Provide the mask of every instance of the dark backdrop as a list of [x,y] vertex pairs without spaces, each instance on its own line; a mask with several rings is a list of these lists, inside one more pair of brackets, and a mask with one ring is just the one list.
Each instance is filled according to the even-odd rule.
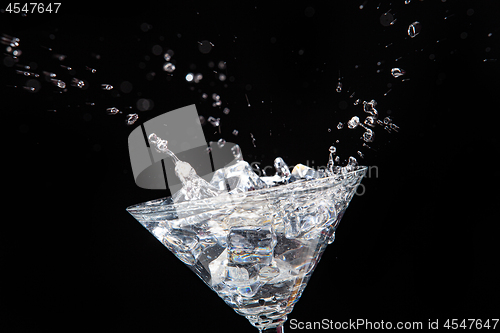
[[[378,168],[363,182],[365,194],[355,196],[341,223],[334,243],[328,248],[303,295],[288,319],[303,321],[366,319],[373,321],[436,320],[498,317],[498,274],[494,268],[499,256],[495,231],[498,176],[496,161],[498,149],[497,125],[498,57],[498,20],[494,19],[494,1],[431,2],[414,0],[410,3],[379,1],[362,1],[295,2],[284,5],[263,5],[259,3],[215,5],[197,2],[116,4],[110,7],[62,4],[58,13],[26,14],[0,13],[0,33],[20,38],[21,55],[15,60],[6,48],[1,73],[2,114],[5,133],[7,201],[3,232],[4,288],[9,297],[7,315],[21,331],[50,327],[145,331],[168,330],[171,325],[183,324],[187,332],[206,329],[255,331],[245,319],[234,312],[124,210],[128,206],[167,195],[165,191],[144,190],[135,186],[128,157],[127,136],[137,125],[164,112],[195,103],[201,116],[221,118],[221,134],[208,124],[204,128],[207,140],[225,139],[240,144],[245,160],[269,165],[279,155],[292,166],[297,163],[326,165],[329,145],[335,144],[343,161],[355,155],[360,163]],[[361,106],[352,104],[356,99],[377,101],[381,119],[389,115],[401,131],[389,133],[377,126],[375,141],[367,148],[362,146],[361,130],[337,129],[338,122],[346,123],[354,114],[365,119]],[[45,80],[44,71],[55,73],[68,84],[66,93]],[[171,48],[176,69],[171,75],[162,70],[164,53]],[[415,21],[422,23],[421,33],[413,39],[407,35],[408,25]],[[143,97],[154,102],[152,110],[138,111],[136,102]],[[139,120],[131,126],[123,124],[127,113],[139,113]],[[204,74],[198,84],[183,79],[188,72]],[[404,68],[406,75],[398,80],[389,74],[392,67]],[[388,12],[396,22],[384,27],[380,16]],[[73,77],[85,80],[84,90],[69,85]],[[213,107],[212,93],[220,94],[223,105]],[[108,116],[105,109],[117,106],[123,114]],[[113,84],[113,91],[101,90],[102,83]],[[15,70],[39,73],[39,77],[27,76]],[[131,92],[120,88],[125,80],[131,84]],[[220,81],[214,70],[226,74],[226,81]],[[210,53],[201,53],[199,46],[206,47],[210,41]],[[343,91],[335,92],[340,74]],[[226,69],[218,70],[219,61],[226,61]],[[53,54],[67,55],[61,62]],[[36,86],[35,93],[22,88]],[[225,106],[231,110],[227,116],[222,111]]]

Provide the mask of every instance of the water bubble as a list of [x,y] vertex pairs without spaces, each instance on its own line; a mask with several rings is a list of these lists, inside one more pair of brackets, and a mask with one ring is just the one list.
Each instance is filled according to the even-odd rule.
[[362,139],[366,142],[373,142],[374,138],[374,132],[370,129],[366,129],[366,132],[363,133],[363,135]]
[[336,90],[339,94],[342,90],[342,83],[339,81],[338,81],[336,89]]
[[416,37],[420,32],[421,30],[421,23],[417,21],[416,21],[409,25],[408,31],[408,35],[412,38]]
[[232,133],[233,135],[237,136],[239,132],[238,130],[234,129]]
[[226,79],[226,75],[222,73],[220,73],[219,76],[219,80],[221,81],[225,81]]
[[362,158],[364,158],[364,154],[360,151],[357,151],[357,154]]
[[207,54],[212,50],[213,44],[207,40],[203,40],[203,41],[197,43],[199,44],[198,47],[200,52],[204,54]]
[[169,73],[170,73],[174,72],[176,67],[175,66],[175,65],[169,62],[168,62],[163,65],[163,70]]
[[109,115],[114,115],[119,113],[119,109],[115,107],[109,107],[111,108],[107,108],[106,110]]
[[355,116],[354,116],[348,121],[347,125],[348,123],[348,128],[351,129],[352,129],[356,128],[359,124],[359,117]]
[[93,68],[86,66],[86,70],[87,70],[94,74],[98,71],[97,70]]
[[200,73],[196,74],[194,77],[194,81],[195,83],[199,83],[203,78],[203,75]]
[[201,114],[199,117],[199,121],[201,125],[204,125],[205,123],[205,119]]
[[222,61],[221,60],[218,64],[218,68],[221,69],[221,70],[226,68],[226,62]]
[[329,151],[331,154],[335,154],[336,152],[336,147],[335,146],[331,146],[329,147]]
[[406,5],[410,3],[412,1],[410,0],[405,0],[405,3]]
[[394,21],[394,18],[392,14],[388,12],[381,14],[379,21],[380,19],[380,23],[384,26],[389,26],[392,24],[390,23]]
[[193,81],[193,80],[194,77],[192,73],[188,73],[185,78],[186,80],[186,81],[190,82]]
[[125,122],[127,125],[131,125],[135,123],[138,119],[139,118],[138,114],[134,113],[135,114],[128,114],[126,118]]
[[164,58],[168,63],[171,59],[171,56],[168,52],[164,54]]
[[338,130],[342,129],[344,124],[341,122],[339,122],[337,126],[337,129],[340,129]]
[[222,139],[219,139],[217,143],[219,147],[220,148],[225,147],[223,146],[227,143],[226,142],[225,140],[221,138]]
[[209,96],[205,93],[203,93],[201,97],[204,99],[207,99],[208,97]]
[[101,84],[101,89],[105,90],[109,90],[108,91],[113,89],[113,86],[110,84]]
[[61,61],[65,60],[67,56],[62,54],[53,54],[53,56],[52,57],[60,61]]
[[229,115],[230,109],[226,107],[226,108],[223,109],[223,113],[227,115],[228,113]]
[[392,68],[391,71],[391,75],[396,78],[400,77],[404,75],[405,75],[406,72],[403,69],[399,68]]
[[387,125],[388,124],[392,123],[392,119],[388,116],[383,119],[383,123]]
[[139,111],[144,111],[151,110],[154,106],[154,104],[152,100],[150,99],[142,98],[138,100],[137,99],[136,106]]
[[360,99],[356,99],[353,103],[353,105],[357,105],[362,101]]

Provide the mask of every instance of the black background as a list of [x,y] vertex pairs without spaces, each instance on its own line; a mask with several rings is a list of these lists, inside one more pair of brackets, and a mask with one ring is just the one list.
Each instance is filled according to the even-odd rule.
[[[128,158],[127,136],[138,124],[163,113],[195,102],[201,116],[221,117],[221,134],[208,125],[204,126],[207,141],[222,138],[240,145],[246,160],[269,165],[279,155],[289,163],[327,164],[329,146],[335,143],[343,160],[355,155],[361,164],[376,166],[379,172],[364,180],[365,194],[354,197],[338,230],[336,241],[328,248],[303,295],[288,319],[303,321],[366,319],[374,321],[435,320],[498,317],[498,246],[496,229],[498,132],[498,62],[482,60],[497,59],[499,26],[493,1],[412,1],[406,6],[403,1],[367,1],[361,10],[358,1],[296,2],[279,5],[180,2],[151,5],[142,2],[105,7],[88,4],[62,4],[57,14],[0,14],[0,32],[21,38],[19,64],[31,64],[41,86],[34,94],[22,88],[29,78],[14,71],[23,69],[7,61],[0,65],[3,126],[5,130],[7,202],[2,231],[3,285],[8,297],[6,318],[13,319],[18,331],[31,331],[46,327],[147,331],[166,330],[173,325],[184,325],[187,332],[205,329],[255,331],[245,318],[238,316],[124,210],[127,206],[161,197],[169,193],[141,189],[135,186]],[[381,118],[390,115],[401,131],[389,134],[378,126],[372,149],[362,148],[361,130],[335,129],[339,121],[346,122],[354,115],[363,116],[362,107],[353,105],[354,99],[377,100]],[[52,71],[69,84],[64,94],[44,79],[43,71]],[[171,48],[176,69],[170,76],[162,70],[162,54]],[[220,82],[207,64],[226,61],[227,81]],[[416,20],[422,23],[422,32],[414,38],[407,37],[408,25]],[[153,110],[137,111],[136,100],[146,97],[154,102]],[[382,26],[379,17],[390,9],[396,20],[392,26]],[[205,75],[200,84],[188,83],[184,78],[188,71]],[[391,67],[401,67],[407,72],[404,82],[389,75]],[[137,112],[140,118],[133,126],[124,125],[125,114]],[[197,46],[206,39],[214,45],[208,54],[202,54]],[[86,89],[69,86],[72,77],[86,80]],[[126,80],[134,85],[131,93],[120,92],[119,85]],[[222,107],[212,107],[211,93],[221,95]],[[104,109],[115,106],[124,113],[108,116]],[[113,91],[100,90],[101,82],[115,85]],[[163,47],[160,56],[152,53],[154,44]],[[335,91],[340,70],[342,93]],[[54,53],[68,55],[62,62],[53,57]],[[73,72],[60,68],[60,64],[73,67]],[[356,150],[364,152],[364,160],[356,156]],[[231,108],[229,115],[222,114],[223,107]],[[85,66],[97,69],[93,75]],[[238,128],[237,138],[230,133]]]

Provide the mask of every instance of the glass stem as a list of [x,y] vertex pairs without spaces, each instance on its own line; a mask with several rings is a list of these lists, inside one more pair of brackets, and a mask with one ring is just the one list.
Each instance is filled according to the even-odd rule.
[[284,333],[284,329],[283,326],[278,326],[276,327],[263,330],[259,330],[259,333]]

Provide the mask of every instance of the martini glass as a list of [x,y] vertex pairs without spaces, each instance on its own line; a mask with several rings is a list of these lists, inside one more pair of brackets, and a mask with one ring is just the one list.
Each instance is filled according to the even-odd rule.
[[306,286],[326,246],[334,241],[335,231],[367,168],[360,166],[351,171],[313,180],[300,180],[284,185],[236,194],[225,194],[205,199],[176,203],[169,197],[130,206],[126,210],[196,274],[232,308],[239,314],[244,316],[261,332],[283,332],[283,325]]

